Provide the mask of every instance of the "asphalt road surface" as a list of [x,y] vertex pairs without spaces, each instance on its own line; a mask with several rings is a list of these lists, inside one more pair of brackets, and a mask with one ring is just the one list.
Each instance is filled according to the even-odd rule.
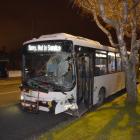
[[20,92],[19,88],[20,82],[21,81],[20,78],[9,78],[11,79],[0,80],[0,107],[3,106],[5,106],[19,102],[20,96]]
[[26,112],[22,111],[18,102],[19,102],[20,96],[19,86],[20,84],[20,79],[18,78],[14,79],[12,79],[0,80],[0,140],[33,140],[35,139],[43,133],[63,123],[69,122],[70,121],[74,119],[73,117],[64,113],[58,115],[54,115],[46,112],[41,112],[38,114],[34,114],[30,112]]
[[26,112],[22,111],[19,104],[15,105],[14,105],[6,107],[1,107],[0,110],[0,140],[28,140],[35,139],[42,134],[55,127],[63,123],[69,122],[70,121],[74,119],[73,117],[64,113],[58,115],[54,115],[46,112],[41,112],[38,114],[34,114],[30,112]]

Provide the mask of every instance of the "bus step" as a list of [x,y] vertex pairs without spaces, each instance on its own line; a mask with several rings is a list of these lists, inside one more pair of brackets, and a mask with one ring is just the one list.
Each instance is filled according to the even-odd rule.
[[64,113],[66,113],[70,115],[80,117],[88,111],[89,110],[85,107],[84,103],[80,103],[82,104],[78,105],[78,110],[68,110]]
[[87,112],[88,110],[88,108],[84,105],[86,104],[82,103],[78,105],[78,108],[79,116],[81,116]]

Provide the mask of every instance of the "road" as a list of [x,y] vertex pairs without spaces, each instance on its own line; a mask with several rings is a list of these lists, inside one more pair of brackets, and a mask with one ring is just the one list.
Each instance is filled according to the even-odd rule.
[[9,107],[4,107],[0,108],[0,140],[27,140],[36,139],[36,137],[53,128],[60,124],[65,123],[74,119],[73,117],[64,113],[58,115],[54,115],[46,112],[41,112],[38,114],[34,114],[30,112],[23,112],[18,104],[17,105],[7,106]]
[[20,78],[10,78],[12,79],[0,80],[0,106],[4,106],[16,103],[19,101],[20,95],[19,87],[20,83]]
[[20,94],[19,88],[20,80],[18,79],[10,79],[6,80],[0,80],[0,140],[25,140],[34,139],[38,136],[42,134],[44,132],[46,132],[51,129],[55,127],[60,124],[65,123],[74,119],[70,116],[64,113],[58,115],[54,115],[46,112],[41,112],[38,114],[34,114],[30,112],[26,112],[22,111],[18,102],[19,102]]

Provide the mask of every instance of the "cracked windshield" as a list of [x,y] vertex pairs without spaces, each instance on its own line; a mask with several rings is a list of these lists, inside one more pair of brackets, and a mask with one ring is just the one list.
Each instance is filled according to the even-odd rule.
[[24,73],[25,77],[24,78],[25,82],[29,85],[35,84],[38,86],[43,86],[43,84],[45,89],[46,85],[52,84],[53,88],[54,88],[55,85],[55,89],[57,87],[65,89],[70,89],[73,87],[74,81],[74,68],[72,56],[72,43],[67,41],[55,41],[51,42],[48,42],[36,44],[30,44],[25,47],[26,51],[24,55],[25,62]]

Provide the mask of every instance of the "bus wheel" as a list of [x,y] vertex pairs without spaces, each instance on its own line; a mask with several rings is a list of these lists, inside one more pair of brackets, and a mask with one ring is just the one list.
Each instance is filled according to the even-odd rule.
[[101,106],[103,103],[105,99],[105,89],[103,88],[101,88],[98,95],[98,101],[97,106]]

